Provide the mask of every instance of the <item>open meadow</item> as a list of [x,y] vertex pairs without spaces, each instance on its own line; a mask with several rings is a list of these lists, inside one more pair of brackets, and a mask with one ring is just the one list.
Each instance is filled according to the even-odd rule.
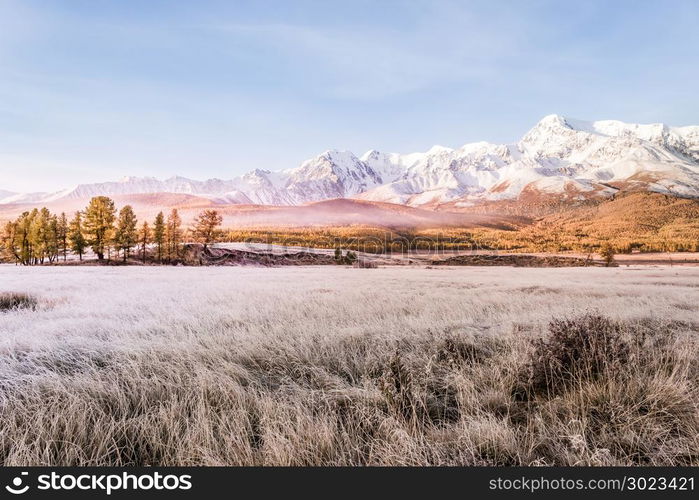
[[0,465],[413,465],[428,464],[501,465],[699,465],[699,267],[539,268],[479,267],[393,267],[361,269],[340,266],[275,268],[131,266],[117,267],[24,267],[1,265],[0,274],[0,384]]

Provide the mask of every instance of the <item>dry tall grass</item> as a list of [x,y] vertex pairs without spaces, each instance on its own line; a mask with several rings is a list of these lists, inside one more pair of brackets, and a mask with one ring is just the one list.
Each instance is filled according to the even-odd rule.
[[350,464],[411,465],[434,464],[540,465],[699,464],[698,325],[699,269],[576,268],[556,269],[466,268],[413,269],[280,268],[51,268],[23,269],[0,266],[1,286],[39,296],[36,310],[14,309],[0,315],[0,461],[4,465],[165,465],[196,464],[331,465]]
[[36,297],[25,293],[9,292],[4,292],[0,291],[0,312],[26,308],[33,309],[39,304]]

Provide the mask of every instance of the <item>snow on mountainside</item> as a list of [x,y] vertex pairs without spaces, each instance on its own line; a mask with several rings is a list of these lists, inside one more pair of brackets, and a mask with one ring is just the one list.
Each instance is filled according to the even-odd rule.
[[178,177],[161,180],[150,177],[128,177],[116,182],[85,184],[61,192],[21,194],[0,191],[0,203],[31,203],[105,195],[153,193],[181,193],[205,197],[217,202],[239,204],[294,205],[335,198],[355,198],[420,206],[435,206],[446,202],[466,206],[485,201],[514,199],[524,192],[578,199],[610,195],[621,189],[639,189],[686,196],[699,196],[699,126],[671,127],[661,124],[639,125],[610,120],[590,122],[549,115],[536,124],[518,143],[505,145],[482,142],[468,144],[456,149],[436,146],[424,153],[401,154],[370,151],[359,158],[348,151],[326,151],[295,168],[274,172],[258,169],[231,180],[214,179],[199,181]]
[[398,180],[362,194],[363,199],[422,205],[456,201],[466,205],[483,201],[517,198],[524,190],[575,198],[609,195],[621,188],[642,189],[688,196],[699,196],[699,127],[672,128],[662,125],[636,125],[613,121],[585,122],[551,115],[544,118],[516,144],[501,145],[482,142],[469,144],[458,149],[438,148],[419,155],[387,155],[388,161],[406,168],[405,174]]

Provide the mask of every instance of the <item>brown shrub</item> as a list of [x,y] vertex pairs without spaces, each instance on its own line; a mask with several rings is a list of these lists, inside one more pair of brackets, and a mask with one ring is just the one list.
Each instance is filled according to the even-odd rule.
[[33,296],[25,293],[9,292],[0,292],[0,312],[19,309],[35,309],[39,301]]
[[599,315],[587,314],[574,319],[554,320],[549,323],[549,339],[535,339],[533,355],[515,390],[516,399],[528,399],[530,395],[553,395],[570,386],[576,382],[594,380],[611,371],[622,369],[629,359],[630,353],[629,343],[623,338],[623,328],[621,324]]

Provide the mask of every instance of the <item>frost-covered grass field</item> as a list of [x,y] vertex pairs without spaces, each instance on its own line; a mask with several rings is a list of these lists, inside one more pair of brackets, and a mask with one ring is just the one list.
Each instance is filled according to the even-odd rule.
[[[0,292],[23,292],[38,298],[36,306],[0,311],[0,463],[4,465],[142,465],[217,464],[310,465],[347,464],[581,464],[699,464],[699,333],[699,268],[404,268],[358,269],[335,267],[244,268],[98,267],[0,267]],[[591,312],[609,319],[583,320],[551,327],[553,334],[563,331],[562,342],[537,345],[535,339],[548,339],[551,320],[580,317]],[[565,365],[571,352],[580,364]]]

